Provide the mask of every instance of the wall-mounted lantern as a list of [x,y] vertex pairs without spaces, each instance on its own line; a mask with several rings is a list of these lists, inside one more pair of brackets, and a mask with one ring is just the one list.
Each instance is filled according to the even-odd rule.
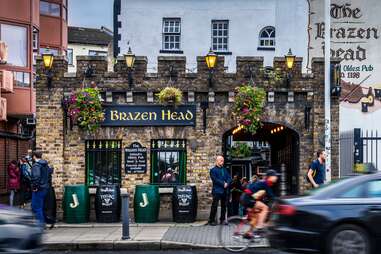
[[217,56],[213,51],[211,48],[210,49],[209,53],[205,56],[205,59],[207,66],[209,70],[209,75],[208,82],[209,88],[212,88],[213,84],[213,77],[214,71],[216,64],[217,60]]
[[331,76],[331,95],[334,96],[340,96],[341,92],[341,75],[342,77],[341,70],[341,65],[339,64],[331,64],[331,72],[330,70]]
[[135,54],[133,54],[130,47],[129,48],[127,54],[124,55],[124,58],[127,66],[128,76],[128,80],[129,88],[132,88],[133,86],[133,81],[132,72],[134,67],[135,59]]
[[53,76],[52,68],[54,59],[54,55],[51,53],[43,53],[42,56],[44,67],[46,71],[47,81],[47,85],[49,90],[52,86],[52,82]]
[[292,78],[292,70],[293,70],[296,57],[296,56],[292,54],[292,51],[290,47],[288,54],[286,55],[285,56],[285,62],[287,71],[286,78],[286,82],[287,86],[289,86]]

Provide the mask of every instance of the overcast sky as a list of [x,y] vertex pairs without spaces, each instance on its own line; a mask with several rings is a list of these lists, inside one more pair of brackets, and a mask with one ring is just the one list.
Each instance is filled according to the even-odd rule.
[[113,30],[113,0],[69,0],[68,6],[69,22],[69,26],[75,26],[95,28],[99,28],[102,26],[104,26],[112,30]]

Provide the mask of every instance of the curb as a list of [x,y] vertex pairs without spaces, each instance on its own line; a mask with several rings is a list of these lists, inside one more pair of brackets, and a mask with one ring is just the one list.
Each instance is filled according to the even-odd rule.
[[115,241],[105,241],[91,242],[69,243],[52,242],[43,244],[43,250],[46,251],[81,250],[81,251],[88,250],[120,250],[149,250],[153,251],[164,250],[181,250],[204,249],[220,249],[220,247],[211,245],[200,245],[187,243],[183,243],[167,241],[145,241],[123,240],[119,240]]
[[[162,250],[184,250],[207,249],[222,249],[222,247],[214,245],[207,245],[187,243],[168,241],[163,240],[159,241],[145,241],[123,240],[118,240],[114,241],[104,241],[90,242],[68,243],[52,242],[44,244],[43,250],[48,251],[56,251],[71,250],[69,251],[78,250],[82,251],[89,250],[103,250],[107,251],[114,250],[136,250],[134,251],[143,250],[157,251]],[[270,247],[268,246],[263,245],[253,248],[257,249],[266,249]]]

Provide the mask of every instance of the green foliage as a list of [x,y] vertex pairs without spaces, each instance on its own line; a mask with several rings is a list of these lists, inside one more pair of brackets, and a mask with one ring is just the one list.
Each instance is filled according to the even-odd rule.
[[100,127],[100,123],[104,120],[104,114],[100,97],[100,91],[96,88],[84,88],[76,91],[72,93],[70,97],[65,99],[64,103],[67,105],[68,113],[72,120],[77,121],[78,125],[81,129],[93,132]]
[[180,89],[173,87],[167,87],[163,89],[157,94],[157,95],[159,102],[163,104],[174,104],[176,105],[181,103],[182,101],[182,97],[183,95]]
[[231,157],[236,158],[243,158],[248,157],[252,155],[252,151],[251,147],[250,147],[245,143],[239,143],[239,144],[234,146],[230,148],[230,153]]
[[245,130],[253,134],[254,134],[261,125],[261,117],[263,113],[264,104],[265,104],[266,93],[263,88],[255,87],[249,85],[245,85],[236,88],[235,102],[234,104],[233,113],[237,118],[239,124],[243,126]]

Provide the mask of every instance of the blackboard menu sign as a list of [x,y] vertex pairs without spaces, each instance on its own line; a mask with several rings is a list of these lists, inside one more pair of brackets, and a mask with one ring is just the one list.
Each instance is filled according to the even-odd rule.
[[133,142],[129,147],[125,148],[125,166],[126,174],[135,174],[139,173],[142,174],[146,173],[147,169],[147,148],[142,146],[139,142]]

